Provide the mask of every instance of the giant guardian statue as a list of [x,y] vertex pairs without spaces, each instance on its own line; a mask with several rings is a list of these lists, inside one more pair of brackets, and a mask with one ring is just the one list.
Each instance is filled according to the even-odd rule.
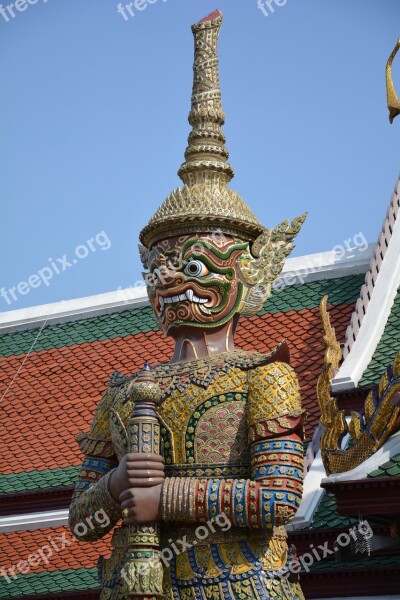
[[172,359],[131,376],[114,375],[98,407],[89,432],[78,436],[84,460],[70,509],[70,528],[102,509],[110,516],[110,526],[90,529],[84,539],[87,543],[98,539],[114,528],[112,557],[101,561],[102,599],[157,598],[190,600],[303,599],[297,575],[291,572],[285,525],[294,516],[301,501],[303,476],[302,411],[298,381],[289,361],[289,350],[284,342],[266,354],[234,349],[235,328],[241,315],[255,315],[266,301],[305,216],[269,229],[261,225],[241,196],[228,186],[233,174],[221,127],[224,123],[218,69],[217,42],[223,16],[217,11],[192,26],[195,43],[194,78],[189,122],[191,126],[184,162],[178,172],[184,187],[173,190],[140,233],[140,250],[150,302],[159,327],[175,341]]

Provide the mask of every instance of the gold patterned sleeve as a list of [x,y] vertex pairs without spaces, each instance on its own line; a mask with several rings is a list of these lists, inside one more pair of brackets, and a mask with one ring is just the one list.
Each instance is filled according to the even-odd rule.
[[111,439],[109,421],[111,396],[108,389],[99,403],[89,434],[79,434],[77,438],[81,451],[85,455],[72,499],[69,511],[69,525],[74,536],[83,541],[94,541],[101,538],[113,528],[121,517],[121,511],[119,503],[112,498],[108,490],[108,480],[111,473],[118,464],[118,460]]
[[275,362],[253,370],[249,377],[249,389],[247,423],[251,454],[251,462],[252,480],[259,486],[257,523],[263,527],[270,525],[285,525],[296,513],[302,497],[303,469],[304,464],[303,453],[303,411],[301,405],[299,384],[294,369],[285,362]]
[[275,525],[283,525],[295,515],[301,499],[303,471],[302,416],[299,386],[294,370],[285,363],[275,362],[252,370],[249,374],[249,389],[247,407],[247,423],[251,454],[251,479],[222,479],[170,478],[165,480],[162,496],[162,511],[163,519],[169,521],[208,522],[223,512],[233,525],[254,528],[270,529]]

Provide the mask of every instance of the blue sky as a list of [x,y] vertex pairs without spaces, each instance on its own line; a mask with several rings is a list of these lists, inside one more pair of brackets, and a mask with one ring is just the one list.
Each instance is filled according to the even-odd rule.
[[[187,122],[192,80],[193,41],[190,25],[217,7],[225,14],[220,41],[220,72],[226,123],[227,146],[236,175],[231,187],[241,193],[263,224],[271,227],[306,210],[309,214],[293,256],[328,250],[361,232],[370,243],[377,238],[400,167],[400,120],[389,126],[386,105],[384,70],[387,58],[400,34],[400,2],[396,0],[286,0],[265,16],[254,0],[157,0],[125,21],[113,0],[41,0],[29,5],[20,0],[21,13],[2,4],[7,19],[0,14],[1,76],[1,189],[3,221],[0,286],[7,290],[31,279],[32,285],[14,290],[17,299],[0,297],[0,312],[110,291],[135,284],[140,278],[141,267],[137,251],[138,232],[172,189],[181,184],[176,172],[182,162],[189,126]],[[394,65],[394,75],[400,89],[400,61]]]

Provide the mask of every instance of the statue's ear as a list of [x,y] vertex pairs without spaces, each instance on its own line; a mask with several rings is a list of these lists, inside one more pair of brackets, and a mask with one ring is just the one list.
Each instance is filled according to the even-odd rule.
[[254,242],[252,246],[238,258],[239,274],[244,284],[245,290],[238,312],[244,315],[251,315],[258,312],[270,295],[273,282],[277,279],[283,268],[285,260],[292,250],[294,246],[292,242],[299,232],[306,217],[305,213],[291,222],[285,221],[271,230],[266,229]]
[[141,261],[145,269],[148,269],[148,264],[149,252],[148,248],[140,244],[138,244],[138,247]]

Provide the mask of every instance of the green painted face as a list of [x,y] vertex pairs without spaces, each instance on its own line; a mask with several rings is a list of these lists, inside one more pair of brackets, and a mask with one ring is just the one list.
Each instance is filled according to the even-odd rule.
[[238,310],[244,291],[243,283],[239,279],[237,259],[248,247],[247,243],[219,232],[175,237],[158,242],[151,250],[148,257],[149,273],[145,274],[148,292],[158,324],[167,333],[178,327],[192,327],[215,328],[228,322]]

